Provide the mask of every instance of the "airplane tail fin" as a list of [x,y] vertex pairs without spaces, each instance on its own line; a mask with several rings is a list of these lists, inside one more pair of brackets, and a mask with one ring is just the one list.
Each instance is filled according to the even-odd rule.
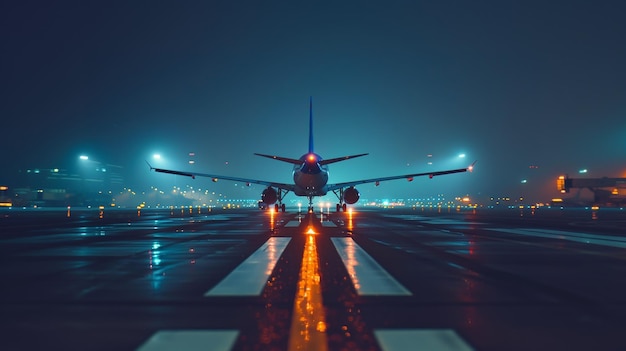
[[312,96],[310,96],[310,109],[309,128],[309,151],[308,149],[309,154],[310,154],[314,153],[313,134],[313,124],[312,105]]

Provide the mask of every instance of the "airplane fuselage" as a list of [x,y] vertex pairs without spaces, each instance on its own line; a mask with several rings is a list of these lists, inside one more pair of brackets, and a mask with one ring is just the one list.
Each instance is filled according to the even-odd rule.
[[300,165],[295,165],[293,170],[294,188],[294,193],[299,196],[323,196],[327,194],[326,186],[329,177],[328,170],[328,166],[323,166],[318,163],[323,159],[319,155],[312,153],[308,153],[300,157],[302,164]]

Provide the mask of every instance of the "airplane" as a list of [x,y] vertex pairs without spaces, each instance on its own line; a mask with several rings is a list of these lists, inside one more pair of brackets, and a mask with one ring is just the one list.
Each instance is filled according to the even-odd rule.
[[255,155],[293,164],[293,184],[211,174],[165,169],[152,167],[148,162],[151,171],[191,177],[207,177],[216,182],[220,179],[246,183],[247,185],[256,184],[267,186],[262,192],[261,197],[264,207],[274,206],[276,212],[280,211],[285,212],[286,208],[283,202],[284,197],[290,192],[298,196],[306,196],[309,201],[308,211],[313,212],[313,197],[324,196],[329,192],[333,192],[337,197],[339,201],[336,205],[336,212],[347,211],[347,204],[354,204],[359,200],[360,194],[354,186],[369,183],[375,183],[377,187],[380,182],[401,179],[412,181],[414,177],[427,176],[431,179],[435,176],[472,171],[475,162],[466,168],[383,177],[338,183],[328,184],[329,176],[328,165],[334,163],[368,155],[367,153],[346,156],[329,159],[324,159],[314,152],[312,98],[310,98],[309,133],[309,143],[308,152],[297,159],[257,153]]

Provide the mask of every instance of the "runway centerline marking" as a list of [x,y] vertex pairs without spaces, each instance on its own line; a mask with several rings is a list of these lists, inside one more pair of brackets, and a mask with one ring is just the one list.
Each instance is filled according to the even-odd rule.
[[554,239],[559,239],[582,243],[600,245],[622,248],[626,248],[626,238],[611,236],[591,234],[555,230],[541,229],[516,229],[494,228],[487,228],[490,230],[520,235],[524,235],[547,238]]
[[272,237],[228,275],[217,285],[204,294],[205,297],[214,296],[253,296],[260,295],[265,287],[270,276],[278,260],[289,242],[292,238],[280,237]]
[[394,278],[381,266],[351,238],[347,237],[341,238],[331,238],[332,242],[340,256],[349,274],[355,289],[359,295],[394,295],[409,296],[413,294]]

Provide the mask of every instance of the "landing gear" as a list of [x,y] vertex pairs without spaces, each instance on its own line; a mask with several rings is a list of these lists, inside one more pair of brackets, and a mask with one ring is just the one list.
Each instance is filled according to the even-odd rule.
[[286,206],[282,201],[289,191],[290,190],[278,189],[275,200],[278,202],[274,204],[274,208],[275,212],[279,212],[279,210],[283,212],[286,212]]
[[279,212],[279,210],[284,213],[285,211],[286,213],[286,205],[281,203],[282,204],[276,203],[274,206],[274,208],[275,212]]
[[346,212],[347,210],[347,204],[345,203],[338,204],[340,203],[336,204],[336,212],[342,212],[340,211]]
[[345,189],[341,188],[337,190],[333,190],[333,192],[337,197],[339,201],[340,202],[336,204],[336,212],[346,211],[346,204],[343,200],[344,196],[344,190]]

